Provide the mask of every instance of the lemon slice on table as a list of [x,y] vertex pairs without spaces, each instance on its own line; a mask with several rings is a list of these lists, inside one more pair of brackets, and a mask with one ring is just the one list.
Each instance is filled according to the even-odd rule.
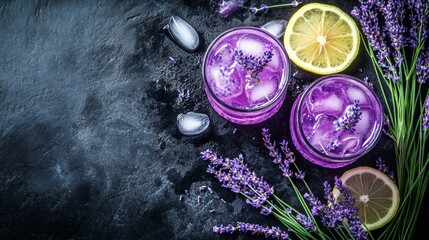
[[[350,189],[352,197],[356,200],[355,204],[358,208],[358,214],[368,230],[374,230],[382,227],[392,219],[395,215],[399,206],[399,190],[393,181],[386,175],[382,172],[376,169],[368,167],[358,167],[347,171],[340,177],[344,186]],[[341,195],[338,189],[334,188],[333,193],[335,199],[341,198]]]
[[317,74],[323,75],[341,72],[349,66],[358,54],[360,41],[359,32],[357,25],[351,17],[339,8],[329,5],[316,3],[312,3],[303,6],[291,17],[285,31],[284,40],[285,48],[292,62],[304,70]]

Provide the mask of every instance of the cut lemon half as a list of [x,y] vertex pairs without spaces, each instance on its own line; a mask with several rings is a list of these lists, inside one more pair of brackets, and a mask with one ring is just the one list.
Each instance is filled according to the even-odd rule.
[[[386,175],[382,172],[376,169],[368,167],[358,167],[345,172],[340,178],[344,186],[350,189],[352,197],[356,200],[355,203],[358,209],[358,214],[367,229],[372,230],[380,228],[390,221],[395,215],[399,206],[399,192],[397,187],[393,181]],[[333,195],[336,199],[341,198],[341,195],[337,188],[334,188]]]
[[332,74],[340,72],[344,70],[350,65],[357,55],[359,50],[360,40],[358,27],[352,18],[340,9],[334,6],[316,3],[303,5],[291,18],[285,31],[284,40],[285,48],[292,62],[304,70],[321,75]]

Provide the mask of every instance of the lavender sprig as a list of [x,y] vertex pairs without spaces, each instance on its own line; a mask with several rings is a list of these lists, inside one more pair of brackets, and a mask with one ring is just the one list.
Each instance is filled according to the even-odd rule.
[[362,112],[360,110],[360,101],[356,99],[355,98],[354,105],[350,106],[347,107],[344,113],[338,120],[334,121],[334,127],[336,131],[355,131],[355,127],[356,125],[361,119]]
[[247,0],[232,0],[228,1],[220,0],[211,0],[210,2],[212,6],[215,10],[218,15],[222,18],[228,18],[231,14],[235,12],[247,2]]
[[280,228],[276,227],[267,227],[269,226],[264,227],[260,225],[241,222],[237,222],[236,226],[229,224],[226,226],[221,225],[213,227],[213,232],[221,234],[227,233],[232,234],[236,231],[239,232],[247,233],[251,233],[253,235],[264,235],[265,238],[282,239],[289,239],[289,235],[288,232],[282,231]]
[[236,50],[235,53],[235,59],[239,65],[240,66],[246,69],[247,73],[246,78],[246,82],[250,84],[256,84],[260,82],[260,80],[258,76],[259,74],[263,69],[271,60],[273,56],[273,50],[272,46],[269,46],[264,52],[263,56],[261,56],[245,55],[242,50]]
[[[339,191],[341,193],[342,197],[335,200],[332,191],[333,190],[330,184],[325,181],[324,184],[325,199],[327,200],[327,204],[323,204],[319,199],[312,194],[307,193],[303,195],[309,202],[312,209],[312,214],[315,216],[319,216],[323,225],[329,228],[339,229],[344,228],[348,226],[350,232],[355,239],[366,239],[368,235],[361,226],[362,223],[358,215],[358,210],[354,203],[354,199],[351,195],[350,190],[343,186],[341,180],[335,177],[335,186]],[[344,220],[347,220],[348,225],[344,225]]]
[[219,157],[210,150],[207,150],[201,153],[202,159],[210,161],[207,172],[211,173],[216,177],[223,187],[227,188],[236,193],[241,193],[247,196],[246,202],[256,208],[261,208],[261,214],[265,215],[270,213],[271,206],[266,203],[274,192],[274,188],[269,185],[262,177],[258,177],[255,172],[250,171],[250,170],[244,162],[243,154],[240,154],[238,158],[231,159]]
[[290,6],[295,7],[299,6],[302,2],[303,1],[299,1],[295,0],[290,3],[284,4],[280,4],[267,6],[266,4],[261,4],[259,8],[255,7],[253,7],[249,8],[249,10],[252,14],[256,15],[256,14],[260,13],[264,14],[268,12],[269,9],[273,9],[277,8],[288,7]]
[[[273,162],[274,163],[279,165],[279,168],[282,172],[284,177],[285,177],[289,178],[295,174],[294,173],[290,168],[290,164],[294,163],[296,157],[294,153],[288,148],[288,142],[283,140],[280,144],[282,152],[284,156],[284,158],[282,155],[279,151],[276,146],[276,142],[275,141],[271,142],[271,134],[269,133],[269,129],[263,128],[262,130],[263,140],[265,145],[269,151],[269,155],[274,159]],[[294,175],[298,178],[304,178],[305,174],[305,173],[300,171]]]

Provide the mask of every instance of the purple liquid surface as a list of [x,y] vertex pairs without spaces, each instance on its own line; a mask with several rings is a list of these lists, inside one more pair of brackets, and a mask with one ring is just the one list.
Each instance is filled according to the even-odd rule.
[[[359,156],[358,155],[363,152],[374,145],[374,139],[378,139],[380,131],[382,119],[382,113],[379,102],[372,92],[364,88],[362,83],[351,79],[348,80],[343,77],[336,77],[322,82],[312,87],[303,97],[301,107],[298,111],[302,133],[312,147],[324,155],[335,158]],[[353,130],[336,130],[334,122],[342,116],[347,108],[353,106],[355,100],[360,100],[360,106],[361,118],[356,124]]]
[[[249,28],[247,29],[240,29],[226,34],[219,38],[213,45],[207,54],[204,67],[206,82],[211,91],[220,102],[232,108],[250,110],[259,108],[277,97],[279,90],[287,87],[285,76],[288,71],[289,66],[283,50],[279,44],[267,34],[263,32]],[[247,56],[262,57],[266,51],[271,51],[273,56],[257,75],[260,81],[251,84],[248,79],[250,74],[246,68],[237,62],[236,51],[240,50]]]

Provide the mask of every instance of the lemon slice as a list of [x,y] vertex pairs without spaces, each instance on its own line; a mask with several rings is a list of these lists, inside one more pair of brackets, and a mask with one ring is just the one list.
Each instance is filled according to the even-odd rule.
[[284,40],[285,48],[292,62],[304,70],[321,75],[331,74],[341,72],[349,66],[358,54],[360,41],[358,27],[352,18],[347,14],[338,8],[330,5],[315,3],[305,5],[296,12],[290,19],[285,31]]
[[[358,167],[345,172],[340,178],[344,186],[350,189],[352,197],[356,200],[355,204],[358,208],[358,214],[364,224],[368,230],[374,230],[382,227],[394,217],[397,211],[399,204],[399,192],[397,187],[393,181],[386,175],[382,172],[376,169],[368,167]],[[334,188],[333,195],[337,200],[341,195],[338,189]]]

